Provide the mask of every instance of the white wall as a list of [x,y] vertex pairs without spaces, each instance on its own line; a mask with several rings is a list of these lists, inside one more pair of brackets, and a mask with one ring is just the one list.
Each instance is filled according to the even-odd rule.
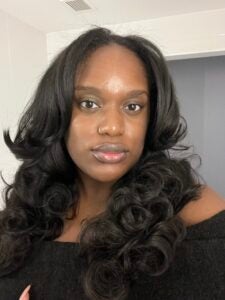
[[[19,164],[3,142],[3,129],[10,127],[12,135],[10,136],[14,137],[17,121],[32,93],[47,63],[46,35],[43,33],[21,22],[5,13],[0,11],[0,132],[0,170],[3,171],[3,175],[6,179],[10,179]],[[2,181],[0,179],[0,190],[2,191],[3,185]],[[1,195],[0,197],[0,207],[2,202]]]
[[[224,32],[225,26],[225,9],[219,10],[201,11],[192,13],[176,15],[132,22],[118,24],[104,25],[106,27],[119,34],[139,34],[150,40],[158,45],[165,56],[170,60],[200,57],[207,57],[225,54],[225,36]],[[80,29],[71,30],[56,32],[51,32],[47,34],[48,61],[51,61],[52,59],[59,50],[67,45],[84,31],[91,28],[95,22],[87,22],[87,26]],[[99,20],[96,20],[99,26]]]

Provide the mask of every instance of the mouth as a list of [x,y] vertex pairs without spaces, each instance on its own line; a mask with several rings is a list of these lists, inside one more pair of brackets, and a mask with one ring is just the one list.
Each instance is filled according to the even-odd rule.
[[93,150],[91,151],[94,157],[100,162],[104,163],[108,163],[112,164],[119,163],[125,160],[127,156],[127,152],[109,152]]
[[96,146],[91,151],[93,155],[99,162],[104,163],[108,163],[112,164],[119,163],[123,161],[127,158],[128,149],[122,144],[117,143],[104,143]]

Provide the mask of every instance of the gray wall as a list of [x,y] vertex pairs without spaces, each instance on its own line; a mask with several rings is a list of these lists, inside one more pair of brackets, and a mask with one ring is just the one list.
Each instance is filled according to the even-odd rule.
[[175,61],[168,62],[169,67],[175,84],[180,104],[182,114],[187,120],[189,132],[187,142],[194,145],[194,152],[199,154],[202,159],[202,165],[199,172],[204,178],[208,184],[225,197],[225,56],[216,57]]

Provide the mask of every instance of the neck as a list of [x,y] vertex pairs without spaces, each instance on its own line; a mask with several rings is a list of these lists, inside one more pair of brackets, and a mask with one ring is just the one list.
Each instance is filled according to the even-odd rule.
[[79,187],[79,200],[77,210],[77,214],[76,218],[80,220],[92,217],[104,211],[107,205],[107,203],[111,193],[111,189],[113,184],[113,182],[102,182],[91,179],[93,178],[88,177],[83,174],[80,174]]
[[82,223],[85,219],[89,219],[101,213],[105,210],[109,196],[110,196],[112,184],[98,183],[94,182],[90,180],[85,180],[79,185],[80,195],[79,200],[75,217],[71,220],[66,219],[64,225],[64,229],[62,235],[55,240],[64,241],[73,241],[78,238]]
[[94,184],[90,182],[85,182],[85,186],[84,184],[82,189],[81,187],[80,194],[79,204],[80,206],[81,212],[85,213],[86,212],[92,215],[93,215],[97,212],[102,211],[106,208],[107,202],[110,195],[111,189],[111,185],[99,183],[100,184]]

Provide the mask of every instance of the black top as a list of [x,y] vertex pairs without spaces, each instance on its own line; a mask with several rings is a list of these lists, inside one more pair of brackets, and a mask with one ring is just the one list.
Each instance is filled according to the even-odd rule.
[[[222,211],[210,218],[187,228],[187,234],[185,239],[177,250],[175,258],[168,270],[160,276],[150,278],[143,275],[132,288],[128,300],[140,300],[144,299],[159,300],[220,300],[225,299],[225,211]],[[20,270],[0,279],[0,300],[18,300],[24,289],[31,283],[30,300],[81,300],[86,299],[80,284],[80,274],[85,262],[82,258],[78,256],[79,244],[70,242],[48,241],[44,241],[34,250]]]

